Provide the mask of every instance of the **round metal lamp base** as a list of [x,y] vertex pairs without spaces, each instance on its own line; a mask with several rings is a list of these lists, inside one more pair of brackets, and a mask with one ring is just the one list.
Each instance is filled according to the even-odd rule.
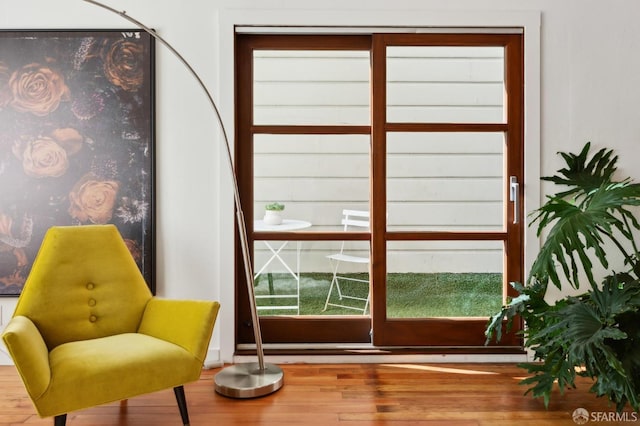
[[284,383],[284,375],[282,369],[276,365],[268,364],[264,364],[264,370],[260,369],[259,363],[247,363],[229,366],[215,375],[215,391],[221,395],[233,398],[252,398],[264,396],[272,393],[280,389]]

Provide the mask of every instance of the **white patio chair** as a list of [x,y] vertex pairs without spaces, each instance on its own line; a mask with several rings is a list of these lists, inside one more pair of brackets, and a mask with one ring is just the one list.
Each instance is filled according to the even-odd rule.
[[[347,254],[345,247],[345,241],[342,241],[340,251],[337,253],[326,256],[331,260],[333,267],[333,275],[323,312],[330,306],[339,307],[360,311],[365,315],[370,303],[370,296],[369,281],[351,276],[343,275],[338,272],[342,263],[369,264],[370,260],[368,254],[366,257]],[[343,214],[342,223],[344,231],[354,230],[353,228],[369,229],[369,211],[364,211],[350,210],[344,209]],[[363,284],[367,286],[367,296],[363,297],[352,294],[345,294],[340,287],[340,281],[349,281]],[[344,299],[359,302],[365,302],[363,307],[335,302],[331,302],[331,297],[334,290],[337,290],[338,298],[341,302]]]

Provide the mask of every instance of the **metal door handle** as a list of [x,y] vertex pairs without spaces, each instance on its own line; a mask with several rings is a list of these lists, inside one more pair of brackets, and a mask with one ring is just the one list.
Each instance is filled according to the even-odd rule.
[[513,223],[516,224],[519,222],[519,184],[516,176],[510,176],[510,182],[509,180],[510,190],[510,201],[513,202]]

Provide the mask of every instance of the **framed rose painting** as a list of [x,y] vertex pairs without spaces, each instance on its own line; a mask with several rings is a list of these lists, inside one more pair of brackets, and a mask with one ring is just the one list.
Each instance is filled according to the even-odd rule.
[[56,225],[79,226],[90,224],[116,224],[152,291],[154,291],[153,269],[154,101],[154,39],[144,31],[130,30],[48,31],[0,31],[0,296],[14,296],[20,293],[45,233],[49,227]]

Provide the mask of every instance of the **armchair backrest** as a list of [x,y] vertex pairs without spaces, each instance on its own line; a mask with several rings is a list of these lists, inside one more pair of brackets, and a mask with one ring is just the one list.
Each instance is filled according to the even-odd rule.
[[152,295],[137,265],[115,225],[53,226],[47,231],[18,301],[14,316],[26,316],[34,322],[42,335],[49,350],[63,343],[101,337],[128,332],[136,332],[146,305]]

